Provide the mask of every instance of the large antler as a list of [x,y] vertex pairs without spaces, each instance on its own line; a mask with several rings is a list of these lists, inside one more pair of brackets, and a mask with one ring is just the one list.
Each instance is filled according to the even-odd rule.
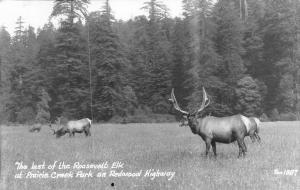
[[210,101],[209,97],[208,99],[204,86],[203,88],[203,98],[201,106],[197,111],[196,113],[199,113],[200,112],[209,105]]
[[174,87],[171,92],[171,98],[168,100],[172,102],[175,109],[183,114],[188,115],[186,114],[190,114],[188,112],[181,109],[178,104],[174,94]]

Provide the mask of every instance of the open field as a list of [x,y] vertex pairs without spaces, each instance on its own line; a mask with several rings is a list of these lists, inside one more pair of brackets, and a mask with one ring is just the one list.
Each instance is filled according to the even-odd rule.
[[[69,138],[67,135],[59,139],[55,138],[47,127],[42,128],[41,133],[29,133],[27,127],[11,127],[1,126],[1,184],[0,189],[27,189],[31,190],[56,189],[180,189],[300,189],[300,171],[295,175],[277,174],[281,171],[294,170],[300,170],[300,122],[274,122],[270,123],[262,123],[260,134],[262,140],[261,144],[251,142],[248,136],[246,140],[248,152],[245,158],[237,159],[238,149],[236,144],[225,145],[217,144],[218,157],[214,160],[212,152],[209,159],[204,157],[205,145],[201,138],[192,134],[188,127],[178,127],[178,123],[162,124],[128,124],[124,125],[114,124],[92,125],[92,136],[88,139],[82,134],[76,134],[74,138]],[[22,161],[29,167],[24,173],[29,171],[36,172],[71,172],[75,175],[78,169],[71,168],[75,162],[87,164],[108,162],[109,168],[115,160],[124,163],[123,169],[116,169],[116,171],[135,172],[142,170],[141,177],[103,177],[99,178],[95,176],[91,178],[30,178],[15,179],[14,175],[20,172],[14,163]],[[46,166],[56,161],[71,165],[70,169],[60,170],[56,168],[52,171],[48,169],[40,170],[30,170],[32,162],[41,164],[45,161]],[[174,177],[170,180],[166,177],[157,177],[153,179],[142,175],[149,169],[172,172],[176,172]],[[110,172],[110,168],[92,169],[93,175],[99,172]],[[82,171],[89,171],[89,169],[82,169]]]

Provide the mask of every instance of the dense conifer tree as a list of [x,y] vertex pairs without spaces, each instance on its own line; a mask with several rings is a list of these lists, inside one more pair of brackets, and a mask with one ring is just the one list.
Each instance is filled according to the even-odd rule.
[[129,63],[125,55],[122,44],[120,42],[119,38],[113,30],[112,25],[113,17],[109,3],[109,1],[107,0],[101,12],[100,11],[91,13],[89,17],[90,26],[91,51],[93,74],[93,86],[94,106],[94,116],[96,120],[108,120],[117,115],[123,117],[129,114],[132,110],[135,103],[134,96],[134,92],[129,84],[129,81],[126,76],[129,70]]

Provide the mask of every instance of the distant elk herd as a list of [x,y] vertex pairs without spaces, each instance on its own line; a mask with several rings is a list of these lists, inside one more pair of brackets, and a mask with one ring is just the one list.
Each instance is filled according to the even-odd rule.
[[[69,133],[69,137],[75,136],[75,133],[83,133],[87,136],[91,136],[91,132],[90,130],[92,121],[90,119],[86,118],[74,121],[69,121],[65,124],[62,124],[60,120],[60,118],[59,117],[55,123],[50,123],[49,126],[52,131],[53,131],[53,135],[54,135],[58,138],[66,134],[67,133]],[[39,132],[41,129],[41,125],[35,125],[28,131],[33,132]],[[57,126],[56,127],[52,127],[55,126]],[[57,128],[58,125],[59,128]]]
[[[202,138],[206,145],[206,150],[205,155],[207,156],[211,146],[213,150],[214,156],[217,156],[216,147],[216,143],[223,143],[228,144],[236,141],[238,145],[239,149],[238,157],[246,155],[247,149],[244,138],[249,135],[253,143],[256,139],[259,143],[261,140],[259,135],[259,126],[261,122],[258,118],[254,117],[249,118],[240,114],[224,117],[218,117],[210,116],[200,117],[200,113],[210,104],[210,100],[203,86],[203,98],[202,103],[199,109],[193,112],[189,112],[182,110],[179,106],[175,97],[174,90],[173,88],[171,92],[171,97],[169,100],[173,105],[174,109],[181,113],[182,117],[182,122],[179,126],[189,126],[193,134],[199,135]],[[84,133],[86,137],[91,136],[91,128],[92,122],[89,118],[84,118],[79,120],[69,121],[62,125],[60,119],[57,120],[55,124],[51,123],[49,125],[50,129],[52,130],[54,135],[58,138],[68,133],[69,133],[69,137],[73,137],[77,133]],[[35,125],[28,131],[33,132],[39,132],[42,126],[38,125]]]

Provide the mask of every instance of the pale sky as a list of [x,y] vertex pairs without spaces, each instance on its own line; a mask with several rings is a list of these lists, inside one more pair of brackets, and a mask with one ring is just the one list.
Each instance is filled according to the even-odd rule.
[[[36,29],[43,26],[47,22],[52,10],[54,0],[0,0],[0,26],[5,26],[7,31],[12,35],[15,29],[17,19],[20,15],[25,23],[24,26],[26,27],[29,25],[33,26]],[[143,5],[143,3],[150,0],[110,0],[110,4],[114,15],[116,19],[129,20],[127,19],[133,18],[138,15],[146,14],[144,13],[146,12],[140,9]],[[168,6],[171,17],[180,16],[182,15],[182,0],[159,0]],[[89,11],[93,11],[98,10],[104,5],[105,0],[90,0]]]

